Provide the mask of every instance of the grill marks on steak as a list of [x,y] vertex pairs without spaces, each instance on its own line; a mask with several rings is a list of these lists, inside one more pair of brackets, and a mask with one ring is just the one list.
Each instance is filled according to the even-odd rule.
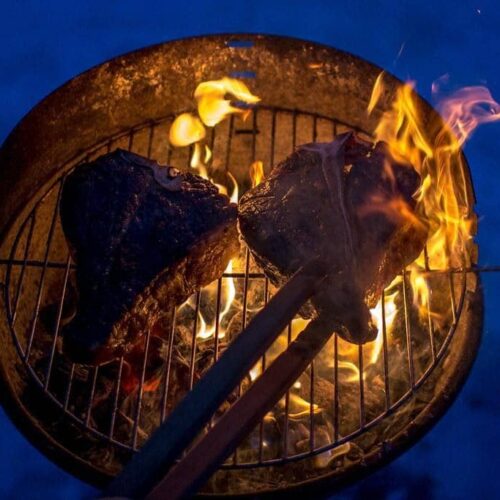
[[351,133],[340,135],[331,143],[304,145],[273,169],[265,181],[241,197],[239,209],[239,228],[257,262],[274,284],[280,286],[306,262],[319,254],[333,272],[323,288],[301,311],[302,316],[309,317],[319,312],[329,314],[337,321],[340,335],[350,342],[362,343],[375,339],[377,331],[371,320],[369,308],[376,305],[383,290],[404,266],[412,262],[422,251],[426,238],[427,230],[414,213],[416,203],[412,196],[420,185],[420,178],[413,168],[393,162],[383,143],[373,144],[359,139]]
[[237,208],[208,181],[189,173],[180,173],[173,168],[160,166],[155,162],[129,152],[119,150],[77,167],[65,181],[61,199],[60,212],[63,230],[77,266],[78,309],[75,317],[63,330],[64,350],[75,361],[92,364],[102,362],[128,352],[143,341],[144,334],[164,314],[183,302],[196,290],[221,276],[230,259],[236,254],[239,246],[236,225]]

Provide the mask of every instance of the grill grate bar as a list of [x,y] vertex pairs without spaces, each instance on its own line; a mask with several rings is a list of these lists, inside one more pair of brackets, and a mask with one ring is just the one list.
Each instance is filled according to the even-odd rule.
[[141,412],[144,387],[150,342],[151,331],[148,327],[146,334],[144,350],[145,353],[142,366],[141,375],[139,384],[138,391],[136,406],[136,412],[134,420],[133,435],[132,446],[135,451],[137,448],[137,444],[139,425],[140,418]]
[[[343,369],[339,362],[341,358],[337,334],[333,338],[333,435],[330,443],[324,446],[316,432],[320,418],[315,414],[314,405],[317,398],[315,379],[321,376],[313,363],[308,367],[310,378],[309,405],[309,446],[306,452],[290,452],[290,391],[285,397],[284,426],[276,458],[269,458],[265,447],[266,423],[264,419],[259,424],[258,460],[239,463],[235,453],[232,464],[225,464],[225,468],[245,468],[291,462],[329,450],[354,438],[390,414],[412,395],[411,390],[392,402],[391,391],[390,355],[385,306],[382,302],[382,352],[385,401],[385,410],[367,422],[366,399],[368,385],[365,386],[363,376],[370,367],[363,365],[363,347],[358,350],[360,423],[356,430],[342,435],[340,427],[344,425],[340,419],[344,396],[350,388],[346,384],[341,391],[339,375]],[[237,142],[246,141],[252,162],[257,159],[257,137],[259,133],[259,152],[262,139],[268,147],[271,166],[283,154],[281,138],[276,140],[282,116],[291,119],[291,136],[292,150],[297,146],[297,133],[304,134],[301,118],[307,116],[307,134],[311,133],[314,140],[324,136],[324,120],[330,123],[333,134],[337,134],[339,125],[347,125],[317,114],[274,108],[259,107],[254,109],[252,128],[232,143],[238,132],[234,125],[234,116],[228,121],[227,136],[216,144],[216,132],[213,127],[208,139],[212,151],[220,147],[226,173],[235,154]],[[108,433],[92,426],[92,411],[99,381],[106,370],[77,368],[88,372],[88,386],[90,393],[84,419],[79,418],[69,406],[75,368],[73,364],[69,375],[67,391],[60,402],[55,394],[47,392],[48,396],[79,424],[124,450],[136,449],[138,435],[144,435],[139,423],[144,410],[143,399],[147,359],[143,360],[140,386],[134,413],[130,419],[133,430],[131,442],[114,437],[116,416],[119,410],[121,385],[124,361],[122,357],[118,362],[118,371],[112,391],[113,405]],[[20,289],[28,267],[41,268],[43,274],[48,269],[54,269],[67,274],[76,267],[70,260],[49,259],[49,243],[44,260],[28,259],[31,240],[38,227],[36,219],[38,206],[45,201],[45,194],[38,202],[20,227],[17,242],[24,234],[29,237],[21,259],[14,259],[15,247],[9,259],[0,260],[0,264],[7,264],[7,277],[15,267],[19,267],[18,289],[14,290],[14,314],[10,315],[9,322],[19,350],[22,354],[14,324],[18,304],[25,307]],[[162,148],[169,164],[177,162],[177,151],[170,147],[165,148],[165,133],[157,133],[158,125],[169,125],[171,116],[156,122],[147,122],[96,146],[86,158],[105,148],[110,152],[120,139],[129,149],[140,148],[140,131],[144,129],[142,152],[147,150],[147,156],[158,155],[158,141],[162,141]],[[241,279],[244,284],[242,323],[246,323],[248,314],[248,290],[253,280],[265,280],[264,303],[269,298],[269,281],[262,273],[251,271],[247,249],[244,272],[225,273],[217,282],[216,316],[213,360],[217,360],[219,353],[220,313],[222,305],[222,286],[225,279]],[[412,388],[417,388],[442,357],[454,331],[450,329],[443,343],[438,346],[434,346],[434,332],[429,328],[429,341],[433,360],[419,379],[415,380],[413,361],[410,308],[405,271],[403,271],[403,291],[407,353]],[[172,389],[173,354],[175,350],[176,314],[173,310],[172,330],[165,343],[165,373],[160,393],[158,422],[163,421],[167,415]],[[455,296],[458,280],[457,273],[463,281],[467,273],[500,271],[500,266],[481,266],[434,270],[427,267],[424,276],[439,273],[447,273],[453,321],[457,321],[463,302],[463,292],[458,302]],[[197,347],[197,337],[201,296],[199,292],[196,296],[195,324],[190,349],[189,378],[191,388],[194,382]],[[50,374],[41,381],[32,366],[34,360],[26,358],[28,371],[42,388],[48,389]],[[50,364],[55,351],[56,334],[48,354]],[[288,344],[291,340],[292,330],[291,323],[288,328]],[[61,187],[63,180],[62,176],[52,187]],[[267,365],[264,355],[261,362],[264,370]],[[6,286],[6,297],[10,297],[11,290]],[[258,116],[263,118],[259,131]],[[57,218],[57,205],[52,216]],[[59,309],[64,300],[64,293],[59,304]],[[222,127],[218,129],[225,132],[226,128]]]
[[59,204],[62,192],[62,188],[64,179],[63,177],[58,184],[56,205],[52,217],[49,231],[47,239],[43,266],[37,293],[36,303],[31,322],[31,327],[27,344],[24,355],[26,361],[28,360],[35,334],[36,328],[41,302],[47,268],[47,264],[48,260],[53,236],[57,218]]
[[198,320],[200,315],[201,293],[199,290],[196,294],[195,311],[192,334],[192,338],[190,354],[189,371],[189,388],[192,389],[194,382],[196,354],[197,342]]
[[411,327],[409,307],[408,299],[407,280],[407,273],[404,269],[402,275],[403,276],[402,287],[403,294],[404,312],[405,323],[406,345],[407,356],[408,362],[408,366],[409,380],[411,389],[414,389],[415,382],[413,352],[411,331]]
[[176,315],[176,309],[174,308],[172,312],[171,325],[171,329],[169,333],[168,346],[167,356],[166,361],[165,367],[164,388],[162,399],[161,407],[160,424],[166,419],[167,414],[168,392],[170,379],[171,367],[174,344],[175,335]]
[[383,291],[381,300],[382,320],[382,331],[383,349],[382,353],[383,357],[384,381],[385,403],[385,408],[387,412],[391,406],[390,403],[391,400],[390,395],[389,366],[388,342],[387,335],[386,313],[385,308],[385,291]]
[[14,324],[16,317],[17,309],[19,302],[22,286],[27,265],[28,260],[27,259],[31,245],[35,223],[35,212],[33,212],[29,219],[30,221],[30,225],[27,240],[25,247],[23,259],[21,263],[22,267],[18,281],[16,291],[14,303],[12,311],[12,323]]
[[457,312],[455,295],[454,286],[454,282],[453,273],[448,273],[448,279],[450,295],[451,309],[453,321],[455,323],[457,319]]
[[[265,416],[261,421],[259,425],[259,440],[258,459],[259,463],[263,463],[264,441],[264,428]],[[261,363],[262,371],[263,373],[266,369],[266,357],[264,353]]]
[[68,410],[70,398],[72,387],[75,371],[75,363],[72,363],[68,378],[67,387],[64,400],[64,404],[63,408],[64,412],[68,412]]
[[63,284],[60,298],[58,308],[56,321],[54,330],[53,339],[50,352],[49,362],[47,368],[44,389],[47,390],[49,385],[52,369],[56,348],[57,341],[59,334],[60,325],[63,309],[69,275],[71,261],[71,257],[68,253],[67,263],[65,272],[63,280]]
[[[454,275],[468,273],[472,274],[500,272],[500,266],[482,265],[477,266],[450,268],[445,270],[443,269],[430,269],[419,272],[422,277],[443,274],[450,274]],[[0,259],[0,265],[5,265],[10,267],[27,265],[25,267],[43,267],[45,262],[38,260],[27,260],[25,264],[21,259]],[[49,261],[47,263],[47,268],[60,269],[65,269],[66,265],[65,262]],[[233,272],[231,273],[224,273],[222,277],[225,278],[246,278],[244,273]],[[256,272],[247,274],[249,278],[264,278],[265,274]],[[75,271],[76,265],[71,263],[71,269]]]
[[98,376],[99,366],[95,366],[93,370],[92,382],[89,397],[86,413],[85,422],[85,427],[90,427],[90,424],[92,415],[93,403],[95,392]]
[[315,445],[315,432],[314,399],[315,376],[314,363],[314,359],[309,366],[310,385],[309,398],[309,448],[311,452],[314,451]]
[[[245,274],[243,292],[242,318],[242,331],[246,328],[247,323],[248,301],[248,286],[249,282],[248,275],[250,267],[250,253],[247,247],[245,253]],[[236,448],[233,457],[233,464],[237,465],[238,461],[238,448]],[[241,397],[242,391],[242,382],[239,383],[238,390],[238,397]],[[259,442],[259,450],[262,448],[263,444]]]
[[[265,418],[263,418],[259,425],[259,464],[263,463],[263,453],[264,445],[263,447],[264,439],[264,430]],[[269,298],[269,281],[266,276],[264,283],[264,305],[267,305]],[[261,362],[262,372],[266,370],[267,362],[266,352],[262,357]],[[286,433],[286,426],[285,431]]]
[[339,370],[338,341],[338,334],[334,333],[334,393],[334,443],[338,443],[340,435],[339,425],[340,421],[339,414],[340,409],[339,392],[339,383],[338,376]]
[[109,439],[111,440],[113,439],[116,420],[118,410],[118,406],[120,391],[122,375],[123,371],[124,361],[123,355],[119,361],[118,369],[118,373],[116,381],[116,385],[113,403],[113,407],[111,417],[110,426],[108,434]]
[[359,385],[359,410],[360,428],[363,429],[366,423],[365,406],[364,381],[363,353],[363,346],[360,344],[358,347],[358,353]]
[[[432,320],[431,311],[432,306],[431,303],[432,298],[430,292],[428,295],[427,314],[427,318],[429,338],[429,342],[431,351],[432,361],[434,362],[436,358],[436,352],[434,338],[434,328]],[[429,272],[429,259],[428,255],[427,244],[424,248],[424,262],[425,270]]]
[[217,284],[216,309],[216,316],[217,320],[215,321],[214,340],[214,363],[217,362],[219,353],[219,343],[220,321],[221,313],[222,291],[222,278],[219,278]]
[[[284,416],[283,447],[282,457],[285,458],[288,456],[288,435],[289,419],[290,397],[290,390],[287,390],[285,397],[285,412]],[[289,346],[292,340],[292,326],[290,322],[287,329],[287,346]]]

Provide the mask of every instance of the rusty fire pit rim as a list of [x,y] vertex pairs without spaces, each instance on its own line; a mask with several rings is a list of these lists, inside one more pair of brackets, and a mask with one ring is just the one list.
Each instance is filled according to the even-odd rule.
[[[247,40],[263,42],[265,48],[276,49],[277,44],[284,43],[290,44],[292,50],[296,51],[303,49],[323,50],[333,55],[335,54],[353,63],[362,64],[379,73],[384,71],[393,83],[400,85],[404,83],[401,79],[377,65],[354,53],[319,42],[286,35],[258,33],[233,32],[235,33],[214,33],[203,35],[185,36],[161,42],[154,43],[140,48],[131,50],[90,66],[71,78],[62,83],[52,91],[41,97],[39,101],[23,115],[5,138],[0,147],[0,180],[4,180],[5,169],[9,167],[11,149],[17,147],[19,131],[25,126],[34,126],[40,109],[48,104],[54,104],[51,100],[56,100],[73,85],[78,84],[86,78],[90,81],[95,78],[100,70],[106,65],[130,63],[132,58],[150,57],[166,46],[187,46],[197,40],[220,41],[222,46],[230,48],[228,43],[235,40]],[[0,223],[0,241],[2,241],[19,215],[20,206],[15,211],[10,213],[8,220]],[[413,91],[426,113],[440,117],[435,108],[421,95],[417,91]],[[89,149],[91,145],[89,144],[78,151],[59,159],[56,163],[63,165],[69,163],[73,157]],[[472,179],[470,168],[466,158],[462,151],[464,172],[468,179]],[[468,182],[472,197],[472,203],[476,203],[473,182]],[[29,194],[30,199],[37,192],[32,190]],[[45,178],[43,185],[50,181],[50,176]],[[6,178],[5,184],[9,183],[10,178]],[[258,44],[249,48],[258,48]],[[10,164],[10,168],[17,167]]]

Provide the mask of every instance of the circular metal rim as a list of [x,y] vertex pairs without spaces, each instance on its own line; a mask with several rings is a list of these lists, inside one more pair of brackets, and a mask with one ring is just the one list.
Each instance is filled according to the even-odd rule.
[[[2,375],[0,382],[2,389],[0,397],[2,404],[17,427],[37,448],[70,473],[74,474],[88,482],[95,485],[103,485],[110,478],[105,474],[96,470],[56,442],[45,430],[37,426],[8,383],[8,376],[2,364],[0,368]],[[430,422],[420,426],[413,436],[406,435],[398,450],[391,452],[371,466],[364,468],[364,474],[395,458],[423,435],[444,413],[450,405],[454,398],[450,398],[445,401],[440,397],[438,401],[433,402],[433,416]],[[269,35],[232,34],[228,35],[217,35],[194,37],[199,39],[210,38],[219,38],[225,40],[242,39],[255,37],[261,39],[288,39],[296,43],[301,42],[320,47],[344,54],[349,58],[361,61],[375,69],[379,68],[359,57],[318,43],[300,40],[294,38]],[[474,332],[473,345],[469,345],[469,353],[468,362],[462,368],[460,376],[454,378],[458,383],[451,389],[455,398],[471,367],[479,345],[482,326],[478,326]],[[329,477],[309,480],[300,484],[281,490],[277,493],[287,494],[292,491],[300,491],[304,487],[310,488],[321,485],[329,481]],[[21,120],[4,144],[14,135],[19,125],[30,121],[33,111],[41,105],[47,98],[34,107],[32,111]],[[2,239],[15,223],[19,213],[14,213],[2,232]],[[147,55],[147,51],[166,44],[160,43],[136,51],[132,51],[120,57],[140,53]],[[482,291],[477,290],[476,299],[482,314]],[[69,463],[61,458],[61,450],[72,456]],[[50,95],[55,95],[70,84],[72,80],[57,89]],[[464,165],[467,170],[466,174],[470,177],[469,166],[465,160]],[[258,493],[264,495],[270,493],[276,495],[277,491],[267,492],[263,491]],[[86,74],[100,67],[101,64],[81,74]],[[360,473],[357,467],[354,473],[358,478]],[[469,184],[474,198],[472,181]],[[346,476],[344,483],[353,480]],[[75,465],[79,473],[75,474]],[[70,163],[69,159],[64,164]],[[431,106],[422,99],[425,104]]]
[[[273,34],[259,33],[240,33],[236,32],[204,35],[198,35],[169,40],[126,52],[120,55],[92,66],[59,86],[43,98],[17,123],[0,147],[0,166],[4,169],[13,170],[17,165],[12,165],[9,157],[12,150],[22,142],[22,135],[18,131],[24,126],[35,125],[37,121],[36,111],[69,88],[73,83],[87,77],[95,76],[96,72],[106,64],[117,61],[121,62],[125,59],[142,56],[147,57],[162,47],[194,41],[200,41],[205,40],[216,41],[227,46],[231,41],[240,40],[249,40],[253,43],[261,41],[270,44],[277,42],[288,42],[302,48],[311,47],[328,51],[332,54],[337,54],[348,60],[370,67],[372,71],[379,73],[384,72],[398,85],[403,83],[400,79],[389,73],[379,66],[353,53],[332,47],[322,43],[294,37]],[[9,218],[2,222],[0,218],[0,240],[1,242],[19,215],[22,207],[11,214]],[[416,96],[427,111],[439,117],[430,103],[424,98],[415,92]],[[471,180],[472,178],[469,165],[464,154],[463,161],[464,174]],[[473,183],[469,181],[471,207],[476,201]],[[71,157],[62,159],[58,164],[65,165],[71,161]],[[29,193],[30,198],[36,194],[36,190]],[[45,178],[42,183],[46,184],[51,178]],[[0,200],[2,193],[0,189]],[[3,170],[0,175],[4,174]]]

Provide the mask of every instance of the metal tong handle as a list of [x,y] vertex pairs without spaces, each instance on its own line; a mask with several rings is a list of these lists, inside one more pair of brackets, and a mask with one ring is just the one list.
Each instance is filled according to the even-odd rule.
[[175,465],[146,498],[146,500],[178,500],[190,497],[201,487],[240,443],[255,427],[262,418],[271,410],[310,363],[331,336],[334,326],[330,320],[320,317],[311,321],[305,329],[253,384],[221,418],[211,430]]
[[298,310],[313,294],[326,276],[325,268],[319,258],[314,258],[294,274],[289,280],[229,346],[220,358],[177,406],[169,417],[154,433],[139,452],[133,457],[120,474],[110,484],[104,494],[108,497],[144,497],[165,475],[182,453],[210,420],[212,416],[244,377],[256,363],[295,315]]

